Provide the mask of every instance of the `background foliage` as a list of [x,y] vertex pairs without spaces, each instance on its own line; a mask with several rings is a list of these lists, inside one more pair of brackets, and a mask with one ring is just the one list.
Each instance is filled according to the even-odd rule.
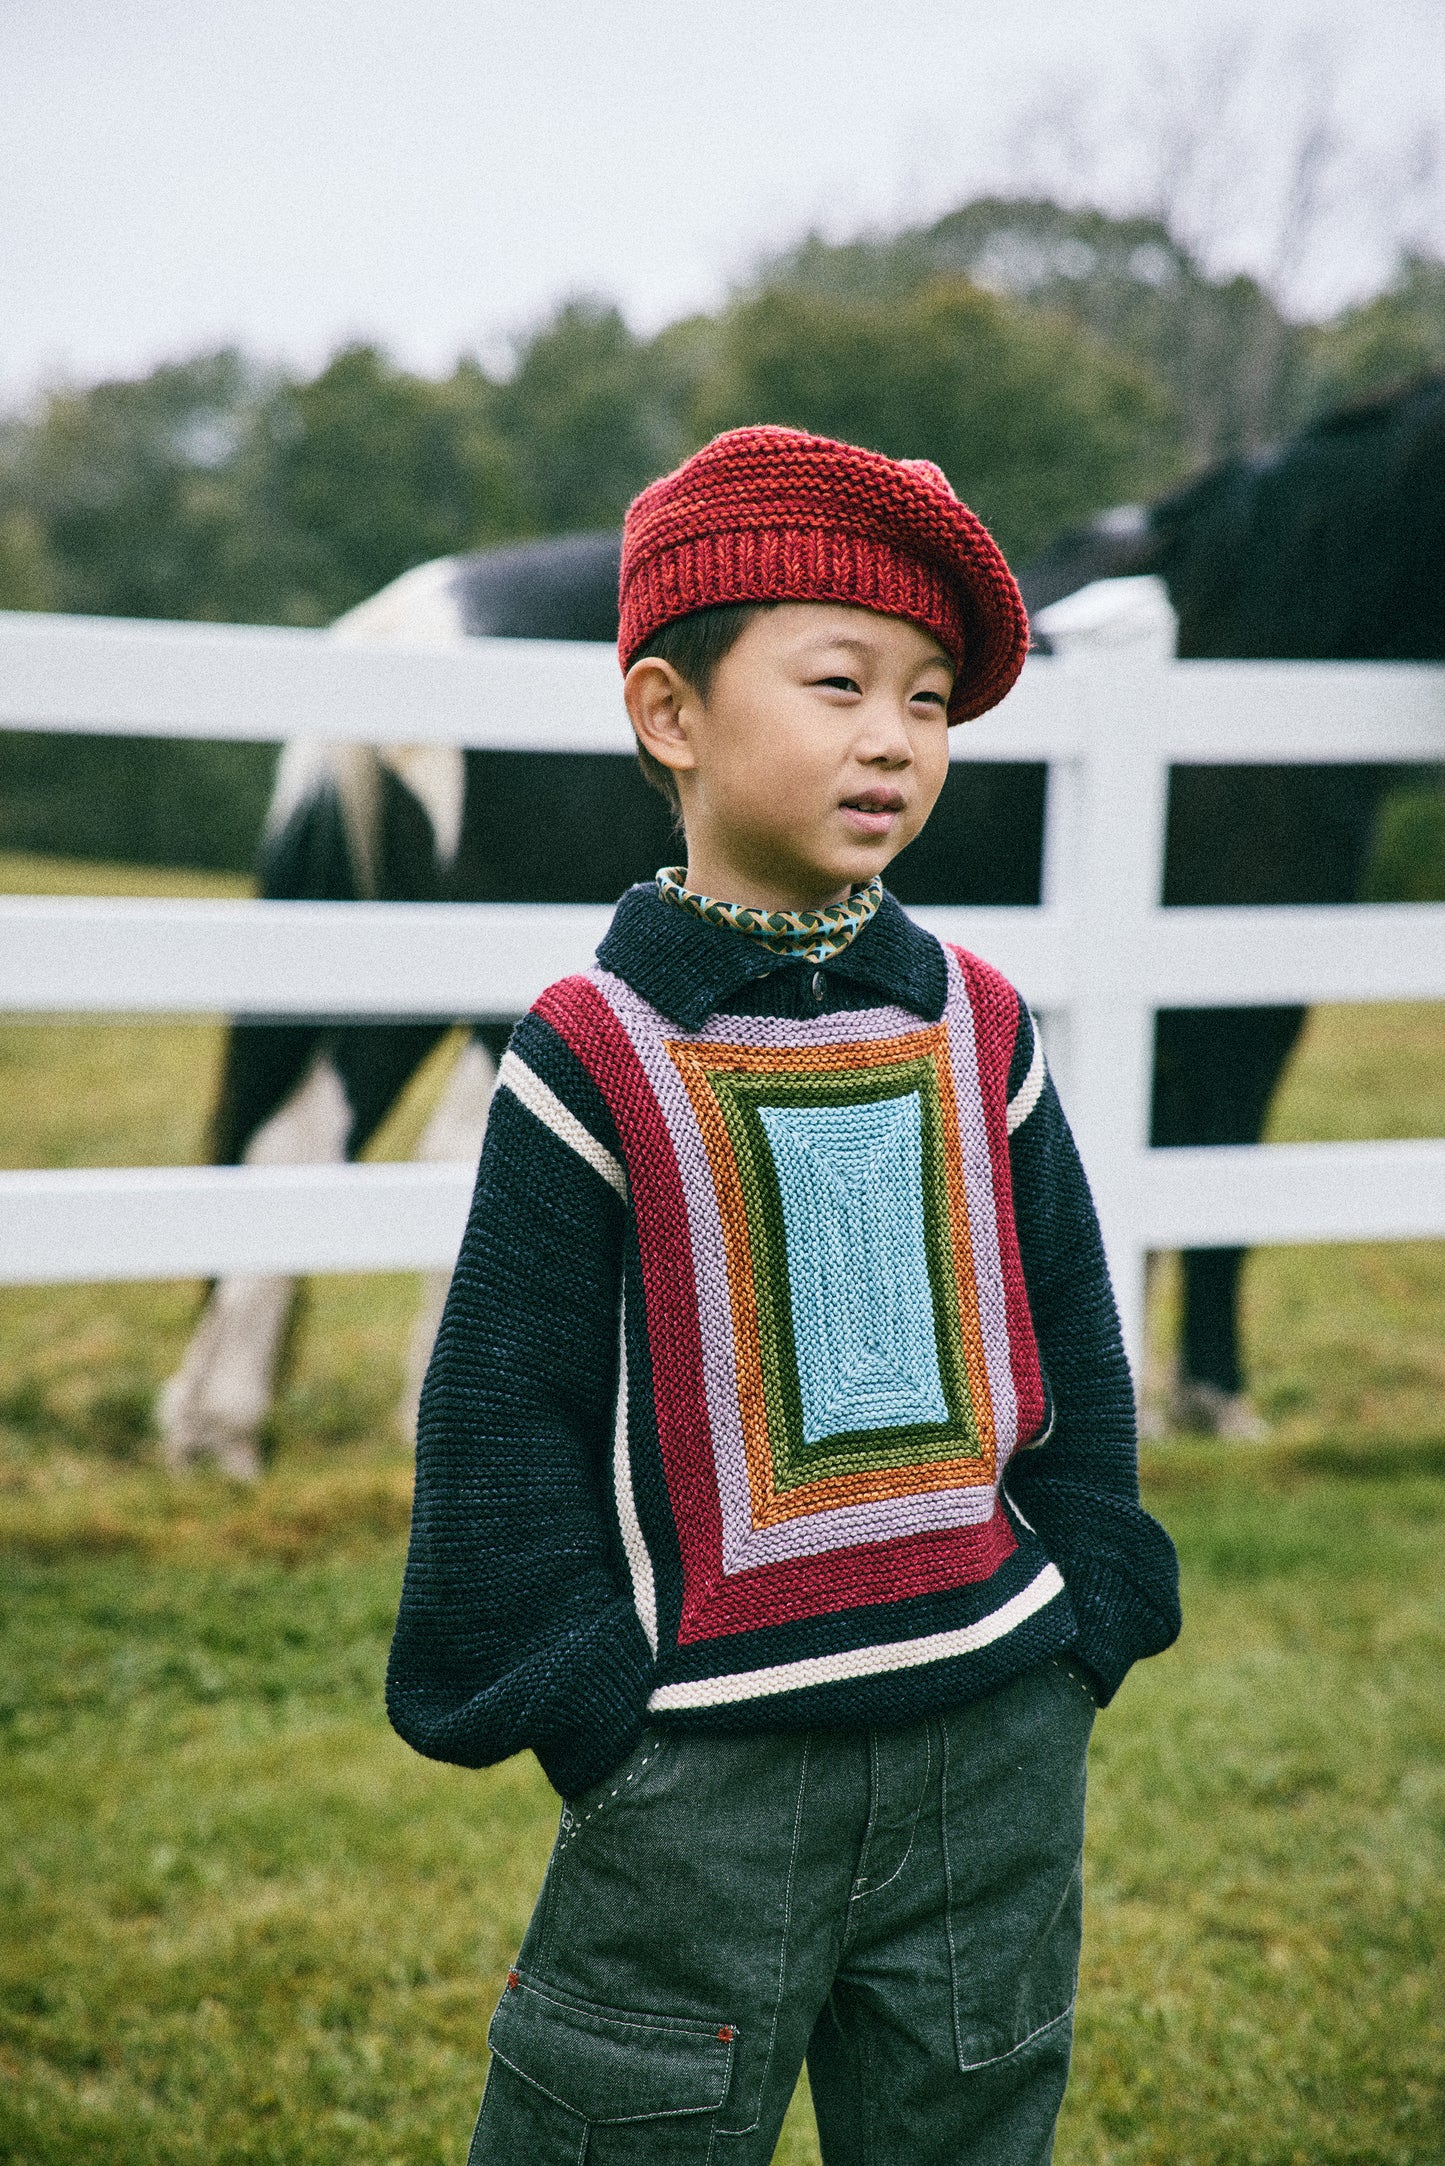
[[451,551],[532,535],[616,524],[635,490],[718,428],[761,418],[787,420],[937,463],[990,520],[1008,552],[1023,559],[1068,521],[1158,490],[1201,463],[1274,440],[1325,407],[1445,365],[1445,264],[1407,255],[1389,288],[1326,324],[1293,322],[1255,279],[1212,277],[1161,219],[1068,209],[1048,200],[985,197],[927,226],[835,245],[815,236],[768,262],[718,311],[639,338],[605,302],[572,298],[516,345],[510,370],[493,374],[469,358],[439,381],[405,372],[370,345],[345,347],[310,381],[263,368],[233,350],[164,365],[138,380],[58,387],[0,425],[0,606],[231,621],[321,624],[412,565]]
[[[938,462],[1020,563],[1065,527],[1114,504],[1155,496],[1210,459],[1261,447],[1327,407],[1445,365],[1445,263],[1405,254],[1388,288],[1327,324],[1292,320],[1259,280],[1212,275],[1166,219],[1071,209],[1040,196],[978,198],[931,224],[839,244],[813,237],[763,264],[723,307],[640,338],[605,301],[573,298],[518,342],[506,371],[463,359],[445,379],[416,376],[370,345],[349,345],[306,380],[227,351],[167,364],[136,380],[58,387],[0,425],[0,607],[219,621],[322,625],[411,566],[445,554],[536,535],[616,524],[635,491],[721,427],[769,418]],[[266,747],[101,746],[98,740],[0,737],[0,845],[240,870],[249,862],[270,776]]]

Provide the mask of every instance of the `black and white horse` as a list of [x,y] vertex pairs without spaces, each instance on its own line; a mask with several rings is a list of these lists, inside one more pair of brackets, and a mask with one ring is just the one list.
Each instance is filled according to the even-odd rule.
[[[1329,418],[1273,454],[1220,466],[1153,508],[1116,512],[1055,544],[1024,573],[1024,595],[1034,611],[1096,579],[1153,572],[1165,580],[1178,619],[1181,656],[1445,660],[1445,379]],[[675,852],[668,812],[626,756],[296,747],[283,754],[261,854],[261,891],[275,897],[608,902]],[[1171,784],[1164,902],[1179,904],[1346,902],[1356,895],[1388,769],[1360,767],[1177,768]],[[404,1025],[234,1026],[215,1126],[220,1162],[338,1160],[361,1149],[453,1018]],[[449,641],[469,635],[601,639],[615,637],[618,535],[573,536],[429,564],[407,574],[337,624],[338,637]],[[237,1473],[252,1473],[294,1292],[285,1279],[229,1278],[214,1287],[181,1368],[161,1397],[161,1434],[172,1465],[209,1453]],[[1152,1139],[1158,1144],[1254,1142],[1305,1011],[1295,1007],[1165,1011],[1157,1023]],[[889,874],[904,903],[1033,903],[1039,892],[1045,775],[1041,766],[1002,764],[953,768],[931,824]],[[1224,1432],[1249,1428],[1238,1357],[1239,1249],[1186,1254],[1176,1417]],[[423,1157],[475,1158],[506,1023],[477,1024],[420,1147]],[[430,1287],[411,1350],[409,1396],[413,1403],[446,1286]]]

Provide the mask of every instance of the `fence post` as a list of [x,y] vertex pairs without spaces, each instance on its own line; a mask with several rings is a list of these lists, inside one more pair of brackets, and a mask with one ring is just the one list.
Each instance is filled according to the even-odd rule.
[[1149,920],[1161,899],[1169,770],[1153,728],[1165,668],[1173,656],[1178,625],[1162,581],[1147,577],[1096,583],[1042,612],[1038,620],[1066,674],[1083,746],[1078,757],[1050,768],[1044,849],[1044,901],[1061,913],[1069,955],[1069,1001],[1064,1030],[1050,1032],[1059,1086],[1095,1196],[1136,1389],[1142,1378],[1146,1260],[1139,1214],[1139,1177],[1149,1140],[1154,1018],[1146,995],[1144,946]]

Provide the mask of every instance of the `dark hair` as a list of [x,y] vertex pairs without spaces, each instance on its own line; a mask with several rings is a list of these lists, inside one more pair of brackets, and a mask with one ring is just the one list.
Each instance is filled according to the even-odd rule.
[[[718,605],[693,612],[666,624],[640,647],[631,659],[658,658],[670,664],[705,702],[717,668],[756,614],[777,606],[772,600]],[[669,801],[675,814],[680,813],[680,800],[674,773],[638,743],[637,758],[646,781]]]

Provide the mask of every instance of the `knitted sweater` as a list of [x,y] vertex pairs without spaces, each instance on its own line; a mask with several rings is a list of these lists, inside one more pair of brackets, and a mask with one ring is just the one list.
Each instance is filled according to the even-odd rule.
[[649,1723],[729,1730],[895,1723],[963,1703],[1069,1648],[1107,1701],[1134,1659],[1167,1646],[1179,1629],[1176,1564],[1168,1536],[1138,1505],[1132,1394],[1089,1191],[1026,1007],[998,972],[916,928],[892,899],[825,969],[780,960],[753,941],[676,909],[647,884],[625,895],[591,972],[550,987],[515,1031],[500,1073],[466,1232],[422,1401],[411,1543],[387,1686],[392,1723],[422,1753],[479,1766],[530,1746],[564,1795],[603,1779]]

